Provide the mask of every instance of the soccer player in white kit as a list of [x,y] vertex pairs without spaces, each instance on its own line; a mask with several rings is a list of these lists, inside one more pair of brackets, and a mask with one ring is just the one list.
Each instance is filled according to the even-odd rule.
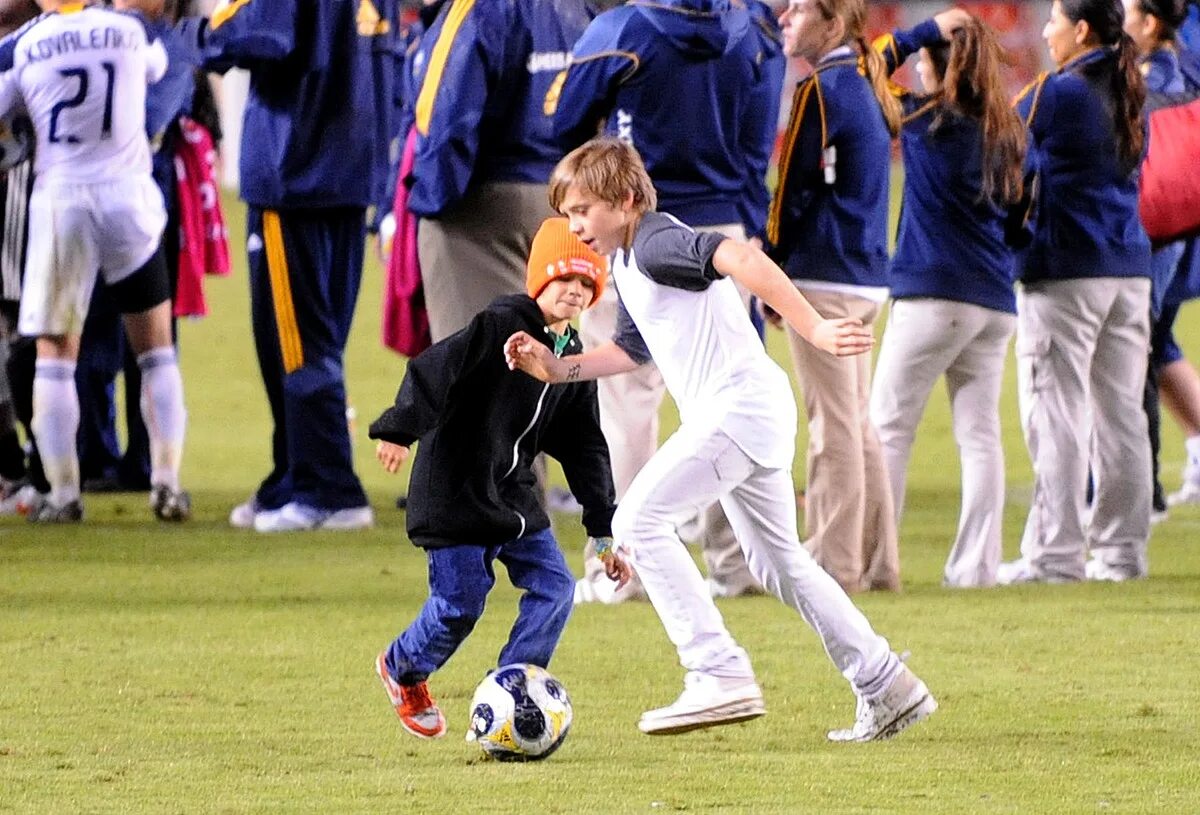
[[25,109],[36,127],[35,182],[30,202],[28,254],[18,322],[20,334],[38,337],[32,426],[52,491],[28,516],[34,522],[74,522],[82,519],[76,437],[80,417],[74,372],[86,310],[98,273],[103,275],[125,313],[125,325],[143,375],[141,406],[151,442],[151,507],[162,520],[182,520],[190,515],[190,499],[179,487],[178,474],[186,420],[179,369],[172,340],[169,281],[159,243],[166,220],[163,200],[151,176],[151,158],[145,130],[145,89],[164,75],[168,60],[161,41],[150,40],[139,18],[80,2],[38,0],[45,12],[0,43],[0,117]]
[[601,137],[566,155],[550,179],[550,205],[569,218],[572,231],[600,254],[612,254],[610,267],[622,304],[615,341],[573,358],[556,359],[540,350],[546,346],[518,333],[504,345],[509,364],[549,383],[583,380],[629,371],[653,358],[679,408],[682,425],[638,474],[619,505],[612,527],[617,547],[627,551],[687,673],[684,690],[675,703],[643,714],[638,727],[647,734],[668,734],[755,718],[766,711],[747,653],[732,638],[675,526],[701,508],[720,500],[755,577],[765,589],[799,612],[820,636],[830,658],[849,681],[859,701],[855,725],[828,733],[832,741],[867,741],[889,737],[931,714],[938,706],[925,685],[901,661],[834,580],[806,552],[798,539],[792,477],[796,408],[786,375],[767,355],[745,313],[731,277],[772,306],[803,338],[831,354],[852,355],[870,350],[874,336],[855,319],[823,320],[776,265],[750,244],[695,231],[670,216],[655,212],[655,191],[634,148],[619,140]]

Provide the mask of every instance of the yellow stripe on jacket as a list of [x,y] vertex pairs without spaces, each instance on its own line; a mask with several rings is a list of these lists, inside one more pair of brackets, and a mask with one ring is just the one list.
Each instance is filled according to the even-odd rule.
[[429,126],[433,115],[433,108],[451,48],[459,30],[475,3],[475,0],[453,0],[444,25],[431,54],[428,66],[415,107],[415,125],[419,134],[423,136],[428,135]]

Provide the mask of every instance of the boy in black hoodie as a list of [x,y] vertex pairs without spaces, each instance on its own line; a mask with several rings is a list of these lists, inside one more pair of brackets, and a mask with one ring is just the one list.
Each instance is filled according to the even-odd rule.
[[532,463],[542,451],[557,459],[583,508],[583,524],[604,558],[607,575],[623,584],[630,575],[629,567],[611,548],[611,522],[615,503],[608,448],[599,426],[594,382],[547,385],[506,366],[503,341],[519,330],[538,338],[559,357],[581,353],[581,342],[569,322],[598,299],[607,279],[607,262],[569,232],[565,218],[545,220],[534,239],[527,269],[527,295],[500,297],[463,329],[411,360],[394,405],[370,426],[370,437],[379,440],[376,456],[389,472],[397,472],[414,441],[421,441],[410,479],[407,530],[411,541],[428,552],[430,595],[415,621],[377,658],[376,669],[404,729],[421,738],[438,738],[446,732],[446,720],[427,690],[426,678],[445,663],[471,631],[495,582],[494,560],[504,563],[513,584],[525,592],[509,639],[499,656],[499,665],[519,662],[547,666],[571,612],[574,581],[541,506]]

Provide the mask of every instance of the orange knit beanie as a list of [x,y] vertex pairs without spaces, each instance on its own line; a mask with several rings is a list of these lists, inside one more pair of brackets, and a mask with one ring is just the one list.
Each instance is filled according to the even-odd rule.
[[561,217],[553,217],[545,220],[534,237],[527,266],[527,293],[535,299],[554,278],[570,275],[580,275],[590,278],[594,284],[594,292],[589,307],[599,301],[608,277],[607,261],[570,232],[568,219]]

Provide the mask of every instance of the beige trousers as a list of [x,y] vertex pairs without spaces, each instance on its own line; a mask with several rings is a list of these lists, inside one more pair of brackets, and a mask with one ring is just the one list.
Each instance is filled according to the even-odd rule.
[[[813,347],[789,328],[788,335],[795,371],[802,390],[808,419],[808,434],[805,544],[816,560],[848,592],[877,589],[896,590],[900,588],[897,530],[888,476],[879,441],[870,420],[871,354],[839,358]],[[836,292],[800,289],[802,293],[824,318],[856,317],[869,327],[877,317],[881,305],[861,297]]]
[[545,185],[502,182],[482,184],[470,190],[459,204],[436,219],[421,219],[418,230],[418,249],[432,340],[438,342],[463,328],[498,297],[523,292],[525,288],[526,265],[533,237],[544,219],[554,215],[548,204]]

